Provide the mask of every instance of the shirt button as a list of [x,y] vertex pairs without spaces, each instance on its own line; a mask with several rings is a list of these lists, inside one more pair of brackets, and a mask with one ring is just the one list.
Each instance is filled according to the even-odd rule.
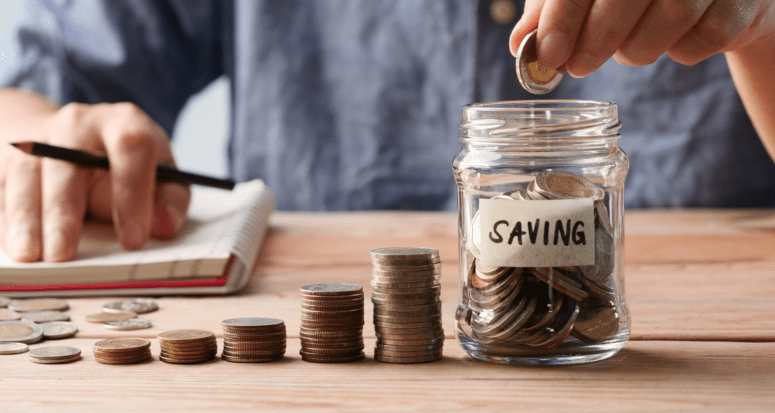
[[513,0],[495,0],[490,3],[489,13],[493,21],[499,24],[507,24],[513,22],[517,13],[516,5]]

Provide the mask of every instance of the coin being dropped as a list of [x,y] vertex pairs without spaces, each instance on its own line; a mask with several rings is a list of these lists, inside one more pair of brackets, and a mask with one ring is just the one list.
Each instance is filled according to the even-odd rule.
[[111,313],[120,312],[133,312],[137,314],[143,314],[152,312],[158,310],[158,306],[155,301],[150,299],[137,298],[135,299],[125,300],[107,303],[103,307],[103,311]]
[[12,343],[0,343],[0,355],[4,355],[17,354],[26,352],[29,348],[27,344],[14,342]]
[[48,347],[41,347],[29,351],[29,361],[40,364],[56,364],[72,362],[81,358],[81,350],[77,348],[65,346],[52,346]]
[[126,311],[122,312],[118,312],[108,313],[105,312],[88,315],[85,318],[87,322],[96,323],[104,323],[110,321],[124,320],[134,318],[138,315],[133,312]]
[[544,66],[539,63],[537,58],[536,45],[537,31],[533,31],[524,38],[518,49],[516,60],[516,72],[521,86],[527,91],[534,94],[545,94],[550,92],[558,86],[562,79],[565,73],[565,67],[563,66],[557,69],[552,69]]
[[152,324],[150,321],[138,318],[129,318],[131,319],[109,321],[104,323],[103,324],[106,329],[124,331],[144,329],[152,328]]
[[56,322],[48,322],[41,324],[43,331],[43,337],[46,339],[61,339],[68,338],[74,336],[78,332],[78,328],[75,324],[68,322],[54,321]]

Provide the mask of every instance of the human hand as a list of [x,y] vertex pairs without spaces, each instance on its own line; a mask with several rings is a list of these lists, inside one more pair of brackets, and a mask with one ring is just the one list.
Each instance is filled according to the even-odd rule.
[[513,30],[510,39],[510,51],[515,56],[521,41],[539,23],[537,37],[537,57],[542,65],[556,69],[565,63],[568,73],[575,77],[583,77],[596,70],[612,56],[621,65],[640,66],[651,64],[665,52],[676,62],[688,65],[695,64],[716,53],[736,50],[761,40],[775,36],[775,3],[769,0],[527,0],[524,14]]
[[[174,164],[169,141],[163,129],[138,107],[129,103],[92,105],[69,104],[40,118],[39,126],[12,136],[0,135],[0,246],[13,260],[28,262],[42,260],[55,262],[71,260],[75,254],[86,213],[99,220],[111,220],[121,244],[128,249],[139,249],[150,236],[165,239],[175,236],[184,222],[190,199],[189,189],[176,183],[156,183],[155,178],[156,164]],[[60,146],[107,154],[110,161],[110,171],[100,169],[79,167],[67,162],[28,155],[12,147],[7,143],[26,140],[38,141]]]

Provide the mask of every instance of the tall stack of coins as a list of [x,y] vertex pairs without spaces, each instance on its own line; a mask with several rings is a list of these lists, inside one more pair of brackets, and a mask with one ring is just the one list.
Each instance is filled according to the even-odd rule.
[[190,364],[208,361],[213,359],[217,352],[217,343],[216,338],[213,332],[201,330],[175,330],[162,333],[158,335],[161,348],[160,360],[168,363],[181,364]]
[[151,343],[149,340],[140,338],[119,338],[115,339],[107,339],[95,343],[93,350],[94,356],[96,361],[102,364],[133,364],[150,361],[152,357],[150,349]]
[[222,359],[231,362],[249,363],[275,361],[283,358],[286,348],[286,328],[283,320],[270,318],[235,318],[222,321],[224,336],[224,348],[222,354]]
[[474,235],[467,247],[474,258],[468,270],[468,314],[458,314],[459,322],[469,324],[472,336],[482,343],[518,344],[536,348],[552,348],[561,345],[570,334],[585,342],[598,343],[612,338],[619,329],[619,314],[615,303],[617,291],[613,274],[615,255],[613,236],[609,215],[603,200],[604,192],[582,176],[566,172],[553,171],[539,173],[526,187],[504,193],[494,198],[517,201],[537,201],[551,199],[593,198],[595,222],[595,264],[587,266],[522,268],[491,266],[478,261],[479,249],[476,234],[480,234],[478,214],[473,218],[470,233]]
[[363,359],[365,355],[363,351],[364,347],[362,332],[364,324],[364,298],[362,286],[351,284],[319,284],[301,287],[302,318],[300,331],[301,345],[300,353],[303,360],[313,362],[348,362]]
[[414,363],[429,362],[441,359],[444,339],[441,317],[440,286],[441,266],[438,250],[427,248],[383,248],[371,251],[371,259],[373,264],[372,283],[372,301],[374,305],[374,322],[377,339],[375,350],[375,359],[382,362],[395,363]]

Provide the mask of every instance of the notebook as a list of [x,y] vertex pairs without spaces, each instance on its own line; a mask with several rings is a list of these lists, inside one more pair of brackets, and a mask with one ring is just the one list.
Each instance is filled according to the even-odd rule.
[[133,295],[228,294],[243,288],[249,279],[268,225],[269,216],[275,207],[274,197],[261,179],[239,184],[231,191],[194,186],[187,220],[176,238],[169,241],[149,240],[141,250],[127,251],[122,248],[109,224],[86,222],[75,260],[63,263],[16,263],[0,252],[0,295],[16,297],[109,295]]

